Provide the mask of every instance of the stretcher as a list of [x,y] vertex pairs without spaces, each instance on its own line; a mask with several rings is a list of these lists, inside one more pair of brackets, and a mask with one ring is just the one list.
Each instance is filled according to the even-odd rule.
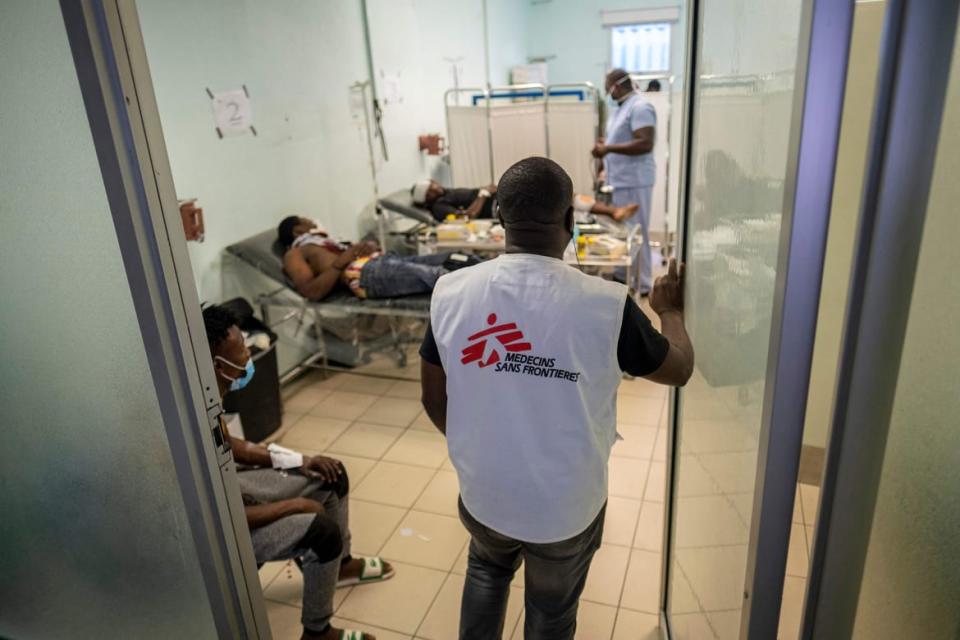
[[[420,295],[386,299],[360,299],[346,291],[334,291],[321,301],[311,301],[299,294],[283,270],[283,247],[277,242],[276,230],[268,230],[226,247],[227,255],[265,276],[274,285],[254,296],[264,323],[277,332],[283,325],[296,322],[296,330],[280,333],[306,341],[313,340],[317,344],[315,352],[285,371],[281,371],[281,383],[286,382],[308,368],[336,369],[340,366],[353,367],[366,363],[374,353],[387,353],[400,368],[407,365],[407,345],[417,342],[422,336],[423,321],[429,318],[430,295]],[[382,334],[369,340],[364,337],[364,331]],[[422,335],[410,335],[411,326]],[[370,321],[377,318],[382,319],[377,323]]]

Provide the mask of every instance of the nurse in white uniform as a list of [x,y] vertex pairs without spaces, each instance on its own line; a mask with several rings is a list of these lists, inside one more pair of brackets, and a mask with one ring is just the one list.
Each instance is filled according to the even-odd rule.
[[633,253],[634,262],[639,264],[639,281],[633,280],[642,295],[649,294],[652,284],[652,261],[649,240],[649,226],[656,167],[653,153],[656,123],[656,113],[654,107],[635,90],[628,74],[623,69],[615,69],[606,76],[606,92],[617,104],[607,123],[605,140],[599,141],[593,150],[594,157],[605,160],[606,183],[614,187],[612,202],[614,206],[623,206],[630,203],[637,203],[639,208],[635,215],[623,222],[629,226],[641,225],[644,242]]

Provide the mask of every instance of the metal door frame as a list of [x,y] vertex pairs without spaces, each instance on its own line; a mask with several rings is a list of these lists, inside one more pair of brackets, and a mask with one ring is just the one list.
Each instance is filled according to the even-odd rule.
[[212,427],[219,424],[220,401],[190,264],[134,0],[61,0],[60,4],[123,261],[176,472],[217,632],[220,637],[271,637],[230,449],[217,445]]
[[870,139],[834,403],[801,637],[805,639],[846,639],[852,636],[878,491],[910,307],[903,302],[911,298],[920,249],[951,64],[959,64],[954,55],[959,0],[888,0]]

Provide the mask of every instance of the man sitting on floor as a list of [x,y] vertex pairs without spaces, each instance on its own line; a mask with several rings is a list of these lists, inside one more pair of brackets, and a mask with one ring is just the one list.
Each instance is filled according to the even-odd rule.
[[[273,444],[267,447],[229,436],[224,429],[224,435],[231,445],[256,561],[260,564],[270,561],[295,559],[303,572],[302,640],[376,640],[372,635],[337,629],[331,626],[334,591],[339,587],[388,579],[394,575],[393,567],[379,558],[351,557],[350,552],[351,537],[348,522],[348,477],[342,463],[332,458],[303,455]],[[214,304],[203,310],[204,323],[221,397],[246,385],[255,373],[253,361],[232,311]]]
[[[497,189],[495,184],[477,189],[455,188],[447,189],[434,180],[424,180],[416,183],[411,190],[414,204],[430,211],[436,221],[443,221],[450,214],[472,218],[492,218],[492,201]],[[639,204],[628,204],[624,206],[616,207],[603,203],[597,202],[591,197],[575,193],[573,205],[576,211],[583,213],[590,213],[607,216],[618,222],[630,218],[639,208]]]
[[451,271],[478,262],[476,258],[459,254],[443,253],[421,256],[400,256],[381,253],[379,247],[373,241],[350,244],[333,240],[321,225],[310,219],[291,216],[284,219],[278,226],[278,239],[285,251],[283,260],[285,273],[290,277],[299,293],[310,300],[320,301],[337,288],[344,288],[361,298],[389,298],[417,294],[431,293],[438,278]]

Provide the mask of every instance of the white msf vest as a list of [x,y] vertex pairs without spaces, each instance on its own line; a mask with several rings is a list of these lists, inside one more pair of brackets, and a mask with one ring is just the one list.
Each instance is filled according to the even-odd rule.
[[587,529],[607,500],[607,464],[616,433],[616,395],[621,376],[616,352],[627,293],[625,286],[586,275],[559,260],[530,254],[509,254],[439,278],[431,302],[431,325],[447,379],[447,437],[450,456],[458,474],[462,499],[470,514],[485,526],[519,540],[544,544],[568,539]]

